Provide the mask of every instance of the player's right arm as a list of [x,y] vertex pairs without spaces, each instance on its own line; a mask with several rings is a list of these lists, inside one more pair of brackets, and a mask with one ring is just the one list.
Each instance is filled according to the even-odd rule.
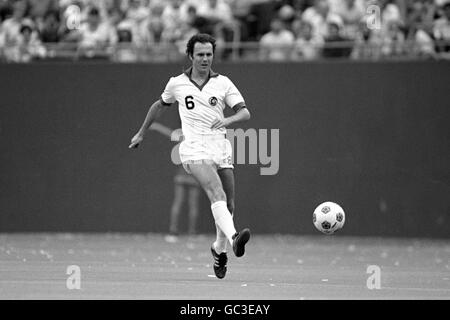
[[173,93],[173,89],[176,84],[174,78],[170,78],[162,94],[160,99],[153,103],[150,108],[141,127],[132,139],[129,148],[137,148],[144,138],[145,134],[154,121],[171,105],[176,101],[175,95]]
[[163,112],[167,109],[168,105],[164,103],[159,99],[151,105],[148,111],[144,121],[141,127],[131,140],[131,145],[130,143],[129,148],[137,148],[144,138],[145,134],[151,125],[156,119],[160,117]]
[[149,128],[151,130],[156,131],[165,136],[170,138],[173,131],[173,130],[157,122],[153,122]]
[[176,129],[174,130],[161,124],[157,122],[153,122],[149,128],[149,130],[151,130],[156,131],[167,137],[172,141],[181,142],[184,138],[181,129]]

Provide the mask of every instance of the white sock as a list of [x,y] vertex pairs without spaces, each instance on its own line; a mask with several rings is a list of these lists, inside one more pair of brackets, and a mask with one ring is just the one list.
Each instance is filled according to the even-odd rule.
[[219,254],[223,252],[227,252],[227,246],[228,240],[226,236],[221,230],[216,223],[216,240],[213,244],[214,247],[216,252]]
[[231,245],[233,241],[232,237],[236,232],[233,221],[232,217],[228,209],[225,201],[217,201],[211,205],[211,208],[215,222],[219,228],[224,234],[230,243]]

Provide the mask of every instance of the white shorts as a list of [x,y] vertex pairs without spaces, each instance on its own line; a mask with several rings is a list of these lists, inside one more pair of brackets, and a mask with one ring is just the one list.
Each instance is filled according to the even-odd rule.
[[182,141],[179,148],[179,153],[181,161],[186,172],[190,173],[188,164],[194,164],[207,163],[215,165],[217,169],[229,168],[233,169],[234,167],[232,163],[232,149],[231,144],[225,137],[222,136],[218,137],[208,137]]

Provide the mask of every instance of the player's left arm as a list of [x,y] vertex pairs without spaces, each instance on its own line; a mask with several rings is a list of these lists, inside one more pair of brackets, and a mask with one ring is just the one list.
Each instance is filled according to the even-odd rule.
[[224,102],[234,110],[235,114],[229,117],[216,119],[212,124],[211,129],[219,129],[225,127],[225,128],[237,122],[247,121],[251,118],[250,112],[247,108],[244,99],[239,91],[229,78],[225,77],[226,89],[225,100]]
[[218,129],[223,127],[227,127],[237,122],[248,121],[251,117],[250,111],[244,106],[240,106],[239,108],[232,108],[237,112],[233,115],[222,119],[216,119],[212,124],[212,129]]
[[221,119],[216,119],[212,124],[211,128],[214,129],[219,129],[223,127],[227,127],[237,122],[248,121],[251,117],[251,115],[248,109],[244,106],[240,107],[234,115]]

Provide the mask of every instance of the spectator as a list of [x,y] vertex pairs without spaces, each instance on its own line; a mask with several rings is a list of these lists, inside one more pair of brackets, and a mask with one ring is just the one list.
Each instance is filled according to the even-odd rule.
[[163,4],[157,4],[152,6],[151,13],[143,23],[139,26],[139,41],[142,51],[147,53],[147,60],[156,61],[166,61],[169,59],[170,47],[169,45],[170,41],[170,36],[165,28],[165,24],[163,20],[162,15],[164,8]]
[[163,20],[162,15],[164,8],[162,5],[156,5],[152,7],[150,15],[143,21],[139,27],[139,36],[140,40],[146,45],[150,45],[163,42],[166,40],[165,35],[166,37],[165,30],[165,24]]
[[1,3],[0,1],[0,61],[2,60],[3,56],[4,56],[3,51],[5,45],[4,41],[5,43],[3,28],[3,22],[10,14],[10,7],[6,4],[8,3]]
[[203,17],[213,24],[220,23],[227,23],[233,20],[232,12],[230,6],[223,0],[206,0],[201,2],[197,9],[197,15]]
[[0,21],[0,61],[2,61],[4,54],[3,52],[4,48],[4,38],[2,29],[2,25]]
[[399,6],[395,3],[393,3],[393,0],[378,0],[378,4],[381,9],[381,31],[386,33],[392,26],[392,23],[399,24],[401,23],[404,24]]
[[354,59],[378,59],[380,56],[380,40],[379,33],[374,32],[368,27],[367,18],[368,17],[364,17],[358,24],[358,29],[356,33],[355,42],[351,56]]
[[338,23],[334,22],[328,22],[328,30],[327,35],[324,40],[324,46],[322,52],[323,58],[336,58],[349,57],[351,53],[353,45],[350,44],[350,40],[342,35],[342,27]]
[[132,43],[135,47],[140,45],[140,26],[136,20],[131,18],[127,16],[127,11],[122,9],[121,7],[116,5],[116,6],[112,7],[107,10],[108,14],[108,22],[117,33],[117,38],[119,35],[119,33],[124,37],[122,39],[124,43],[128,36],[126,32],[119,32],[125,29],[127,30],[132,34],[128,35],[132,38]]
[[118,24],[117,29],[117,43],[115,47],[115,53],[114,51],[113,61],[120,62],[134,62],[138,60],[139,56],[137,48],[133,42],[133,31],[132,33],[133,25],[131,21],[125,21]]
[[33,59],[45,57],[45,49],[42,45],[40,41],[37,33],[30,24],[23,24],[20,29],[16,44],[8,50],[6,56],[8,61],[26,63],[32,61]]
[[307,9],[313,4],[313,0],[292,0],[292,7],[294,10],[294,16],[295,16],[294,20],[296,20],[301,19],[302,15],[306,9]]
[[150,7],[145,5],[143,1],[139,0],[129,0],[129,6],[126,12],[126,18],[132,20],[137,25],[141,25],[147,19],[148,19],[151,13]]
[[85,58],[100,58],[106,56],[106,49],[117,42],[117,37],[114,29],[107,21],[103,21],[98,8],[94,7],[89,9],[86,22],[81,25],[79,32],[79,48],[81,56]]
[[29,11],[28,13],[31,19],[33,19],[38,27],[40,28],[43,22],[45,16],[48,11],[53,10],[58,7],[57,6],[57,0],[27,0],[29,4]]
[[[38,33],[42,43],[58,43],[57,50],[66,49],[73,52],[79,43],[81,51],[86,53],[105,50],[108,46],[115,43],[120,35],[123,47],[130,36],[127,31],[116,32],[118,25],[124,22],[129,26],[131,21],[131,40],[136,45],[142,40],[156,49],[155,42],[168,49],[161,57],[167,57],[170,53],[176,60],[184,50],[184,45],[177,49],[177,44],[196,32],[214,34],[218,41],[216,56],[226,58],[236,47],[223,45],[237,40],[252,41],[260,41],[264,35],[272,32],[271,25],[274,16],[284,22],[284,31],[292,30],[295,34],[295,49],[292,53],[292,59],[307,59],[316,55],[312,43],[316,41],[323,42],[327,36],[329,24],[339,25],[339,36],[356,41],[352,57],[378,57],[375,48],[379,46],[384,57],[404,55],[409,51],[402,47],[411,42],[413,54],[423,57],[433,56],[434,52],[445,53],[450,51],[449,0],[292,0],[270,1],[252,0],[248,1],[232,0],[0,0],[0,52],[17,45],[22,24],[30,24]],[[360,23],[362,17],[367,18],[367,6],[373,4],[381,8],[381,28],[377,30],[369,30]],[[100,22],[98,28],[86,30],[87,24],[92,26],[90,10],[93,6],[99,11]],[[106,41],[98,41],[98,35],[108,33]],[[278,49],[275,60],[285,58]],[[85,43],[98,42],[103,44],[93,46]],[[262,55],[273,50],[261,50]],[[239,50],[241,54],[245,51],[244,47]],[[97,48],[86,50],[85,47]]]
[[295,11],[293,7],[287,4],[285,4],[281,6],[277,12],[278,16],[283,22],[286,26],[291,25],[294,21],[296,17],[295,15]]
[[322,49],[323,43],[323,39],[319,35],[313,36],[313,29],[311,24],[307,22],[297,20],[293,22],[293,29],[295,36],[295,41],[294,48],[292,54],[292,60],[311,60],[316,59],[320,57],[320,53]]
[[381,34],[381,52],[382,56],[387,57],[400,56],[405,53],[405,36],[401,29],[401,23],[395,20],[393,20],[388,22],[384,29],[384,30]]
[[330,0],[330,13],[336,14],[340,16],[344,25],[343,29],[343,33],[347,38],[355,39],[359,27],[359,23],[366,13],[365,0]]
[[12,8],[12,16],[4,21],[2,25],[3,39],[3,43],[6,48],[7,51],[8,47],[15,47],[18,43],[18,39],[22,36],[20,31],[24,23],[28,25],[33,26],[33,21],[26,17],[29,10],[29,6],[27,0],[14,0]]
[[255,40],[250,37],[250,26],[255,18],[255,16],[251,14],[251,9],[253,4],[252,1],[233,0],[229,0],[228,2],[230,6],[234,18],[239,28],[240,41],[245,42]]
[[432,39],[433,29],[433,18],[435,14],[435,8],[433,0],[429,0],[421,1],[415,0],[410,2],[406,9],[407,14],[405,18],[406,23],[404,31],[406,35],[407,43],[412,45],[410,52],[416,56],[430,57],[435,55],[434,44],[434,40]]
[[124,11],[119,7],[121,6],[114,6],[112,7],[111,7],[106,10],[107,14],[108,23],[112,26],[117,27],[122,21],[126,20],[126,11]]
[[0,28],[3,21],[12,16],[13,9],[11,4],[10,1],[6,0],[0,0]]
[[40,40],[44,43],[56,43],[60,41],[61,37],[59,12],[54,10],[49,10],[51,11],[46,12],[44,16],[42,25],[40,31],[39,30]]
[[164,23],[166,30],[168,34],[169,41],[175,42],[183,38],[183,32],[185,28],[189,23],[189,17],[188,10],[189,6],[182,0],[170,0],[168,4],[164,8],[162,15],[162,19]]
[[405,27],[409,29],[414,27],[413,32],[418,28],[413,25],[419,24],[421,28],[425,30],[430,33],[432,32],[434,17],[436,14],[436,7],[434,4],[433,0],[415,0],[407,3],[409,4],[406,9]]
[[442,17],[438,18],[434,23],[433,32],[434,37],[437,42],[437,48],[438,52],[443,53],[450,53],[450,1],[448,1],[442,5]]
[[271,27],[270,26],[275,13],[278,7],[277,1],[253,1],[250,6],[247,16],[245,19],[247,38],[251,41],[259,41],[262,35],[270,31]]
[[423,57],[434,58],[435,56],[434,42],[431,36],[427,31],[428,27],[424,24],[415,24],[410,32],[410,40],[414,45],[414,49],[413,51],[414,55]]
[[279,61],[288,60],[291,56],[294,43],[294,36],[292,32],[286,29],[282,21],[278,18],[274,18],[271,23],[271,31],[263,35],[260,40],[260,58],[263,60]]
[[216,56],[220,58],[227,57],[231,52],[230,48],[224,48],[224,43],[231,42],[234,40],[236,31],[238,28],[237,22],[234,18],[230,6],[223,0],[205,0],[197,7],[197,15],[205,20],[209,30],[206,32],[212,35],[217,39],[217,45]]
[[187,18],[186,22],[182,25],[180,34],[182,35],[179,40],[176,41],[176,46],[180,55],[185,56],[185,47],[188,40],[195,34],[200,32],[199,23],[199,19],[197,16],[197,12],[195,6],[189,6],[187,9]]
[[333,22],[343,25],[343,20],[338,14],[331,12],[327,0],[314,0],[314,5],[305,10],[302,16],[302,20],[310,23],[313,27],[313,32],[314,36],[318,36],[324,38],[327,36],[328,30],[328,23]]

